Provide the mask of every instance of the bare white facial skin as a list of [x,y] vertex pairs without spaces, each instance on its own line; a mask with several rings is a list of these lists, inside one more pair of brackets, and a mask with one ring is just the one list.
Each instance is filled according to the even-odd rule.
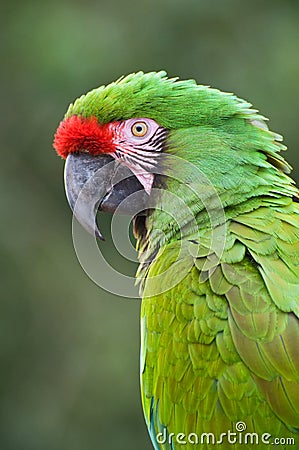
[[147,193],[149,195],[155,178],[151,170],[156,167],[159,155],[163,149],[163,145],[166,133],[165,129],[152,119],[146,118],[133,118],[119,122],[119,126],[115,130],[113,142],[116,148],[115,152],[112,156],[116,159],[122,161],[134,174],[140,182]]

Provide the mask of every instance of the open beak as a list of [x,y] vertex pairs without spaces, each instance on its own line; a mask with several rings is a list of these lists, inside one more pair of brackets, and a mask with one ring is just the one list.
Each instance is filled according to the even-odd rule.
[[[104,239],[97,226],[96,217],[97,211],[101,211],[114,212],[117,208],[120,213],[128,214],[145,209],[148,196],[144,190],[142,185],[128,168],[108,155],[93,156],[86,153],[81,152],[74,154],[69,154],[66,160],[65,167],[65,185],[66,195],[70,206],[75,216],[79,222],[88,232],[102,240]],[[131,204],[129,196],[137,191],[142,191],[137,197],[138,204]]]

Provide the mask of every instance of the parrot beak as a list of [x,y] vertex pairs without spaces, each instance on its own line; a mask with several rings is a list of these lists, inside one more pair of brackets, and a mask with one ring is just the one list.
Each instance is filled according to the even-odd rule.
[[[148,196],[144,190],[142,185],[128,168],[108,155],[93,156],[83,152],[68,155],[65,165],[65,185],[66,195],[70,206],[75,216],[79,222],[88,232],[102,240],[105,240],[98,228],[96,221],[96,215],[98,211],[114,212],[117,207],[117,212],[128,214],[145,209]],[[141,191],[133,205],[129,200],[126,202],[126,198],[137,191]]]

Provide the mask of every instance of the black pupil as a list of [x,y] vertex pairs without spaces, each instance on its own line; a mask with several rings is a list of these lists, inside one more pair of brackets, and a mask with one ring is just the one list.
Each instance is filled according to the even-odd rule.
[[137,125],[136,127],[136,131],[139,133],[140,133],[144,130],[143,129],[142,125]]

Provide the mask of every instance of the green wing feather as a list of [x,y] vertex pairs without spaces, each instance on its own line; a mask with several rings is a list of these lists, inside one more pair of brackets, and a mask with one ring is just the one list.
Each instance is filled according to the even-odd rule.
[[[232,231],[242,243],[246,244],[249,254],[256,264],[256,268],[264,281],[262,291],[257,282],[255,290],[253,284],[249,290],[241,281],[249,272],[249,267],[242,273],[242,268],[233,265],[223,268],[224,277],[232,282],[239,277],[239,282],[232,292],[227,295],[231,307],[229,318],[230,327],[235,345],[242,359],[250,369],[259,388],[274,412],[280,419],[290,427],[299,428],[299,397],[298,393],[299,373],[298,347],[299,341],[298,310],[299,304],[299,260],[297,251],[299,242],[299,222],[298,207],[290,202],[289,208],[270,208],[258,210],[237,218],[235,222],[231,224]],[[256,289],[260,289],[261,294],[257,296]],[[241,310],[245,304],[248,311]],[[258,301],[260,296],[263,298],[263,302]]]
[[[157,434],[165,429],[168,434],[175,433],[170,440],[173,444],[156,444],[156,449],[193,449],[194,444],[179,444],[175,439],[178,433],[195,433],[203,439],[201,448],[211,449],[216,447],[203,433],[213,433],[217,437],[228,430],[236,431],[233,426],[241,420],[247,424],[247,432],[262,434],[266,432],[275,437],[294,437],[299,426],[299,361],[298,357],[299,335],[298,318],[299,278],[298,261],[299,229],[298,206],[289,199],[283,202],[271,199],[272,207],[262,207],[239,216],[229,222],[226,248],[222,255],[213,254],[208,246],[203,245],[206,236],[202,236],[200,245],[193,241],[189,243],[193,256],[195,246],[197,256],[190,271],[181,283],[163,294],[142,299],[143,337],[142,355],[144,362],[141,375],[143,403],[147,420],[154,443]],[[178,242],[167,245],[151,266],[149,276],[155,275],[170,268],[173,260],[166,255],[175,253]],[[253,448],[244,444],[233,446],[223,441],[221,448]]]

